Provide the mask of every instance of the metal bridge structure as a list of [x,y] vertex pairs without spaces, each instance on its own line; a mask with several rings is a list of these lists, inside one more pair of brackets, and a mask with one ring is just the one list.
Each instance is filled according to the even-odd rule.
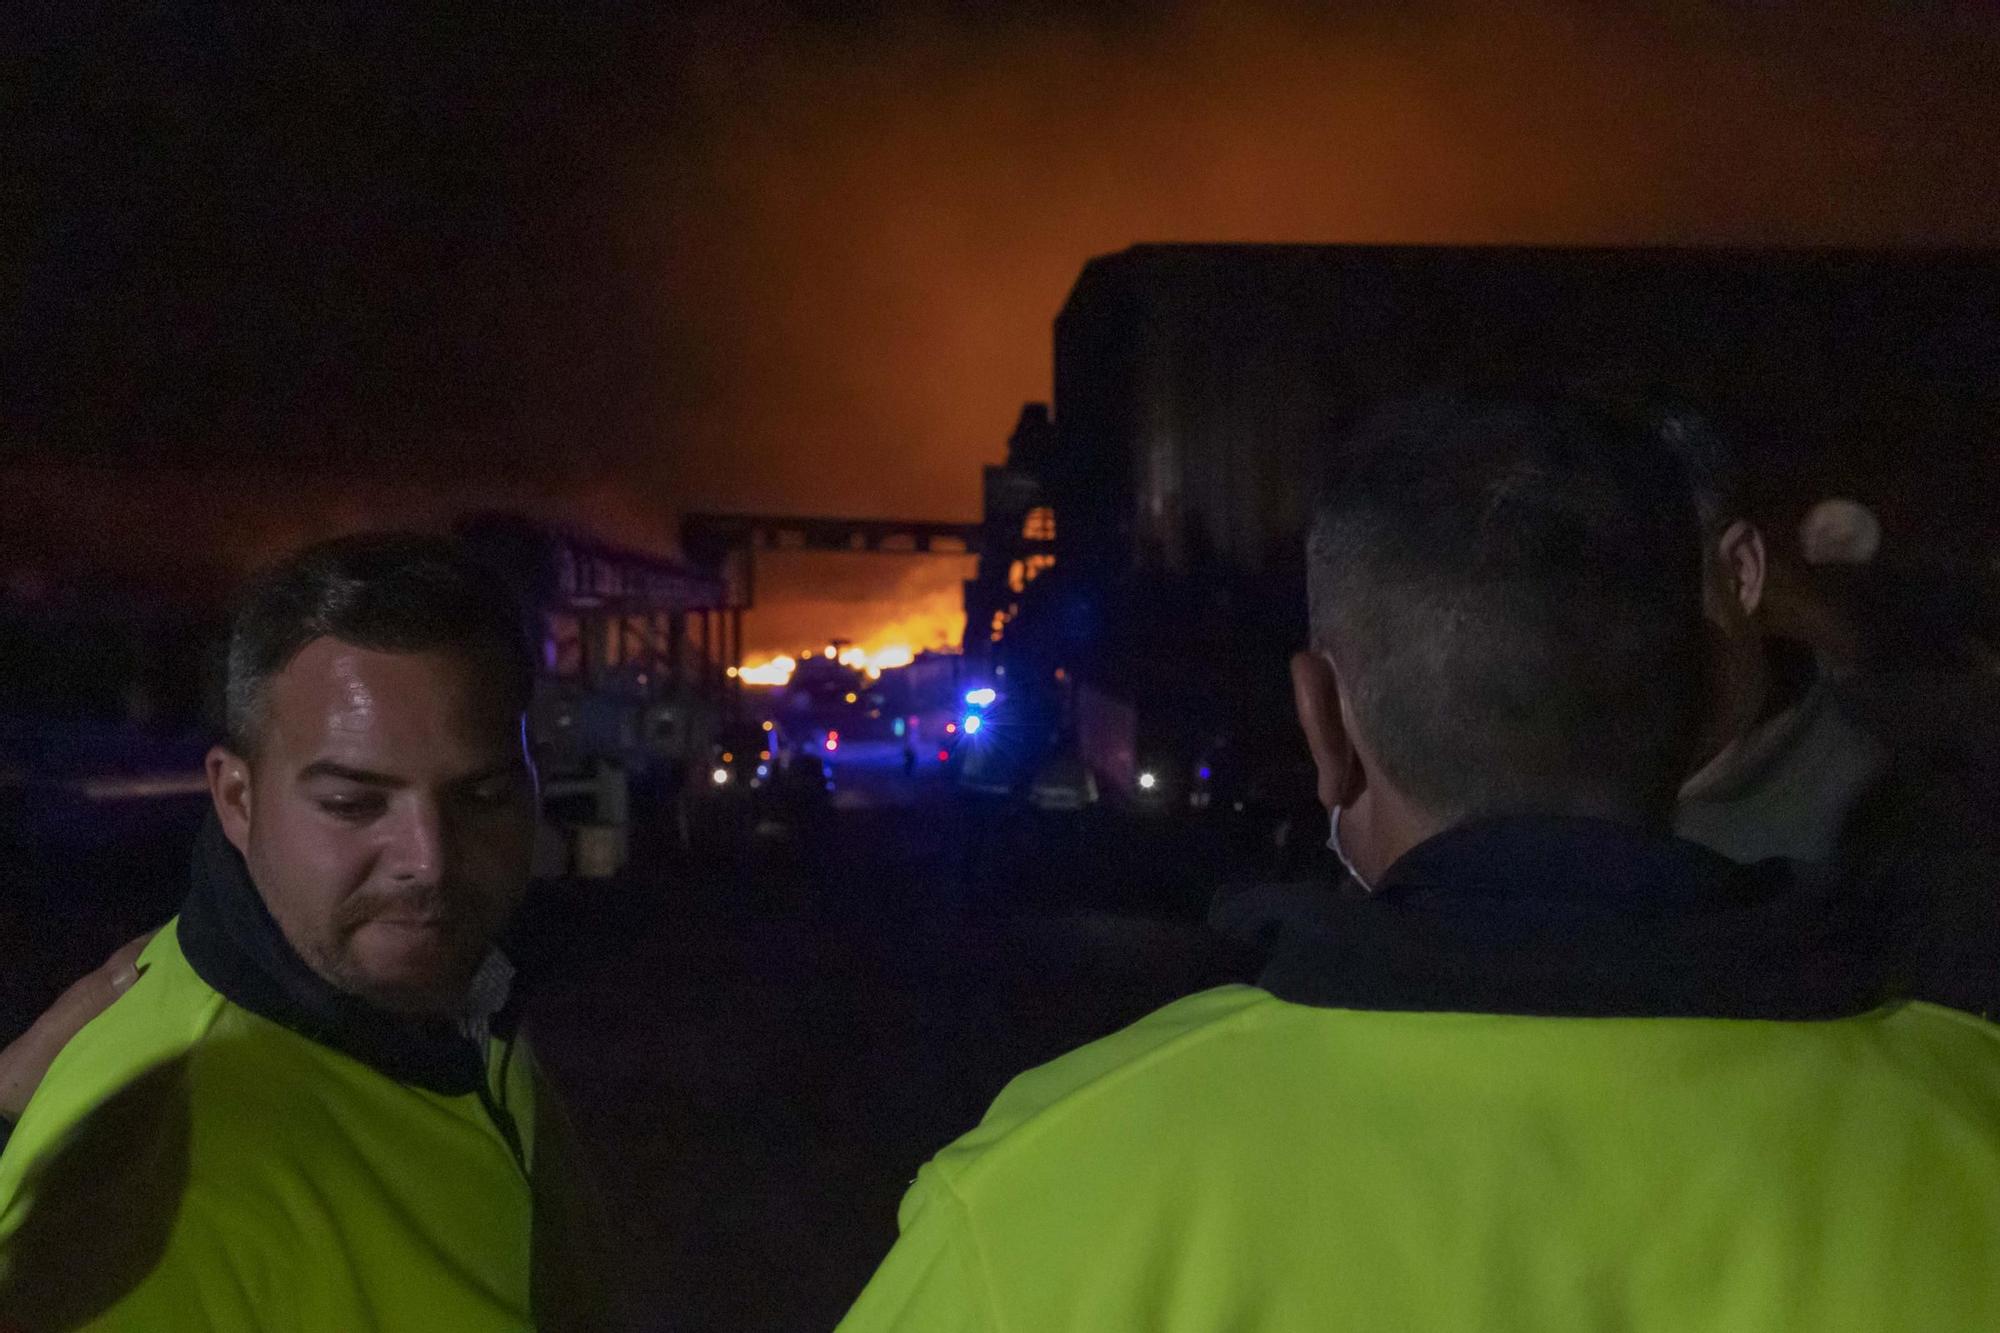
[[[682,518],[680,547],[687,559],[725,581],[731,591],[731,604],[738,614],[755,603],[755,557],[758,552],[847,552],[892,555],[979,555],[983,530],[981,524],[938,521],[765,514],[690,513]],[[741,647],[739,622],[736,647]]]

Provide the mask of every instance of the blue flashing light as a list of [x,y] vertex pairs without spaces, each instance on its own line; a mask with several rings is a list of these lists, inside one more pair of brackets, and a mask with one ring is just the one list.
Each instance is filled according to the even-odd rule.
[[991,706],[997,699],[997,691],[990,687],[983,687],[968,691],[964,697],[967,704],[973,707],[980,708]]
[[1212,776],[1212,771],[1211,766],[1207,764],[1203,764],[1198,769],[1198,776],[1200,780],[1205,782],[1210,780]]
[[964,732],[968,735],[976,735],[981,728],[983,720],[979,714],[970,714],[963,721],[962,725]]

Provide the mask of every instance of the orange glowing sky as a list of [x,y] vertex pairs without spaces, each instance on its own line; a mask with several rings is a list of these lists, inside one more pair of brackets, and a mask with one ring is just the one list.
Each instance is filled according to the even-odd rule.
[[626,225],[669,310],[697,311],[704,343],[674,418],[686,451],[666,465],[699,503],[972,516],[978,499],[977,463],[996,458],[1020,401],[1049,394],[1049,324],[1085,258],[1142,240],[1790,242],[1992,241],[2000,101],[1986,81],[2000,26],[1964,32],[1833,21],[1808,26],[1748,12],[1674,21],[1603,18],[1595,7],[1516,7],[1496,18],[1465,9],[1342,22],[1196,5],[1159,24],[1115,34],[1056,22],[1004,33],[912,21],[840,43],[789,32],[719,46],[697,154],[668,153],[650,180],[642,155]]
[[[1300,5],[1029,6],[1019,18],[943,4],[871,6],[869,21],[782,5],[706,6],[604,47],[585,67],[586,111],[507,179],[503,202],[549,174],[560,198],[533,197],[532,300],[473,312],[501,329],[491,345],[513,358],[422,419],[455,423],[459,397],[478,403],[456,473],[484,502],[515,502],[660,549],[682,510],[716,508],[974,518],[982,463],[997,461],[1021,401],[1049,396],[1050,322],[1085,259],[1139,241],[1991,243],[1998,239],[2000,17],[1990,7],[1825,5],[1806,23],[1776,7],[1570,4],[1360,5],[1331,18]],[[770,570],[748,629],[752,652],[796,649],[800,635],[868,638],[895,617],[953,602],[964,561],[877,561],[861,569],[801,557]],[[354,446],[372,477],[355,506],[394,515],[448,503],[460,481],[399,482],[385,429]],[[426,304],[384,346],[431,354]],[[285,431],[252,420],[243,447],[282,460]],[[512,270],[491,256],[464,281],[505,285]],[[268,522],[288,534],[326,512],[318,506]],[[471,327],[446,284],[447,333]],[[479,423],[499,422],[487,461]]]
[[[979,463],[996,460],[1020,401],[1049,394],[1049,325],[1084,259],[1140,240],[1829,242],[1992,241],[2000,120],[1985,61],[1998,51],[1993,26],[1910,29],[1859,19],[1805,25],[1744,11],[1670,20],[1607,17],[1604,6],[1394,11],[1350,21],[1195,5],[1135,32],[1053,22],[1004,34],[915,20],[838,44],[809,33],[717,44],[693,191],[662,166],[627,222],[668,307],[708,310],[702,373],[679,416],[690,452],[671,466],[699,502],[972,517]],[[795,621],[774,611],[751,622],[752,646],[780,648]],[[728,466],[743,441],[754,441],[755,469]],[[779,588],[815,590],[808,570]]]

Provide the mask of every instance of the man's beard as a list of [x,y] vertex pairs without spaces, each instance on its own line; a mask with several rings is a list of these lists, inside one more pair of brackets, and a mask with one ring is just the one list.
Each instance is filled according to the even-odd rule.
[[[436,887],[419,890],[362,890],[342,902],[335,914],[329,943],[311,961],[315,969],[341,990],[392,1012],[415,1015],[452,1016],[462,1008],[471,979],[491,945],[495,929],[469,895],[451,893],[450,889]],[[436,945],[442,956],[437,967],[419,980],[389,980],[378,977],[359,964],[351,947],[355,936],[363,927],[391,918],[432,918],[441,918]]]

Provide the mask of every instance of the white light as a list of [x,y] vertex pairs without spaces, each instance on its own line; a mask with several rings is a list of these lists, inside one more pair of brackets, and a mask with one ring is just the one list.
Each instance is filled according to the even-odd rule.
[[788,683],[797,665],[796,660],[789,656],[781,655],[765,663],[740,668],[737,672],[737,678],[748,684],[761,686],[782,687]]
[[730,779],[730,771],[726,768],[718,767],[712,771],[712,780],[715,785],[720,786],[726,785]]
[[1142,790],[1151,791],[1157,786],[1157,776],[1151,772],[1141,772],[1138,777],[1138,784]]
[[973,735],[978,733],[982,725],[983,720],[979,714],[972,714],[964,718],[963,729],[967,735]]
[[965,696],[965,702],[969,705],[976,707],[986,707],[991,705],[997,700],[997,692],[989,687],[982,687],[967,692]]

